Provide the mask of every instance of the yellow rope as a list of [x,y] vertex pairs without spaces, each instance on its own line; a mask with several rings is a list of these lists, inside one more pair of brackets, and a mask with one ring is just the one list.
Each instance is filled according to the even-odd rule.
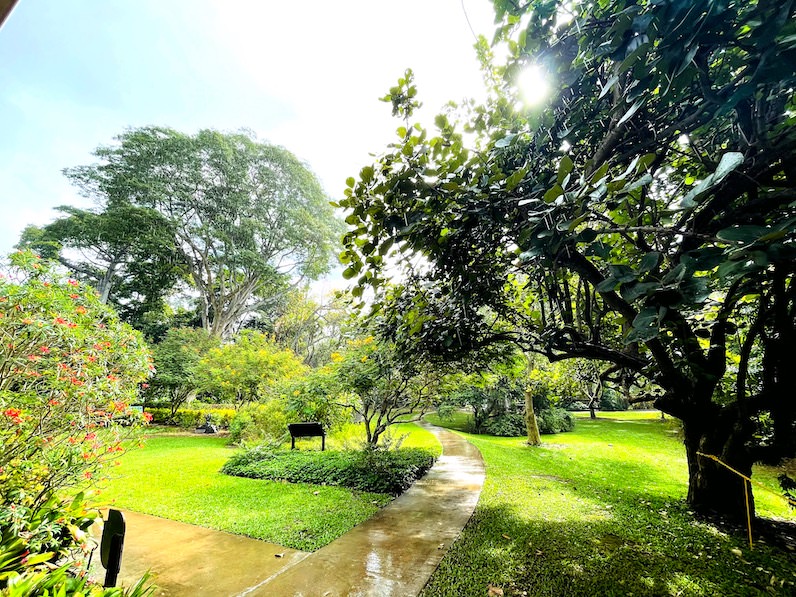
[[748,534],[750,549],[753,549],[752,533],[751,526],[751,515],[749,502],[748,487],[749,485],[745,478],[743,482],[744,488],[746,509],[747,521]]
[[747,481],[754,484],[768,492],[781,498],[784,499],[792,505],[796,507],[796,500],[787,497],[772,490],[765,485],[741,473],[720,460],[718,457],[700,452],[697,452],[698,455],[711,459],[715,461]]
[[721,461],[718,457],[700,452],[695,452],[700,456],[713,460],[726,468],[743,479],[747,519],[747,526],[750,549],[753,548],[751,524],[751,513],[748,490],[749,486],[754,483],[766,491],[783,498],[791,504],[796,506],[796,501],[786,496],[776,493],[761,483],[754,480]]

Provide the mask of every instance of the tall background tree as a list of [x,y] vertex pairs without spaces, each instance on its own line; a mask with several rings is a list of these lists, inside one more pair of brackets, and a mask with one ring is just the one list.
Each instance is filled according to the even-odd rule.
[[[315,279],[327,271],[338,241],[340,226],[315,175],[288,150],[257,141],[251,134],[203,130],[192,136],[159,126],[128,130],[117,137],[117,144],[96,149],[98,163],[64,170],[67,177],[102,207],[97,213],[71,209],[68,216],[40,232],[28,231],[29,240],[56,243],[55,247],[88,249],[101,265],[70,261],[68,252],[59,251],[59,258],[77,272],[82,272],[110,294],[127,283],[120,275],[120,261],[138,284],[143,284],[148,274],[159,270],[148,266],[141,272],[135,270],[143,255],[168,255],[167,263],[177,264],[185,281],[195,294],[203,327],[215,336],[228,336],[248,313],[299,279]],[[150,240],[164,247],[164,251],[151,251]],[[101,225],[111,228],[107,234],[96,232]],[[169,242],[164,245],[161,234],[168,234]]]
[[[793,2],[643,1],[581,2],[494,0],[499,24],[494,44],[508,50],[507,64],[492,66],[492,47],[480,43],[491,94],[490,101],[436,117],[437,134],[411,124],[416,92],[409,72],[386,96],[405,123],[387,153],[352,180],[341,206],[349,210],[345,275],[379,291],[385,280],[384,260],[402,259],[407,268],[423,264],[393,320],[394,336],[416,349],[455,355],[494,342],[513,342],[552,361],[580,357],[604,363],[603,378],[635,376],[652,388],[656,407],[682,420],[689,471],[688,503],[697,510],[745,516],[744,481],[700,453],[714,455],[748,476],[756,459],[794,455],[796,404],[791,391],[796,373],[786,357],[796,335],[796,289],[793,285],[796,176],[793,157],[796,152],[796,16]],[[524,104],[516,82],[527,73],[536,73],[536,89],[548,83],[551,91],[539,108]],[[755,433],[761,419],[773,420],[770,439]]]
[[130,323],[140,323],[147,313],[162,311],[165,297],[171,292],[183,273],[182,265],[174,241],[173,229],[169,222],[155,210],[124,204],[112,206],[102,203],[97,211],[62,206],[57,209],[66,215],[43,227],[29,226],[23,231],[18,247],[35,249],[43,258],[55,259],[71,271],[75,277],[93,286],[99,294],[101,302],[112,304],[124,320]]

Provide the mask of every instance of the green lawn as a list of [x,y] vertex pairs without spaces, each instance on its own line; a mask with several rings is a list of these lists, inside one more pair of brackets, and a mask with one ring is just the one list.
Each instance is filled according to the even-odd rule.
[[[391,499],[389,495],[349,491],[344,488],[274,482],[227,476],[217,472],[234,451],[225,445],[226,438],[214,436],[159,433],[147,437],[144,448],[131,450],[122,457],[120,465],[113,470],[113,477],[100,496],[106,504],[189,523],[249,536],[297,549],[314,550],[328,543],[371,516]],[[433,435],[415,425],[401,424],[401,431],[410,435],[404,445],[440,447]]]
[[[464,435],[481,450],[487,466],[487,480],[475,514],[461,536],[444,559],[422,595],[486,596],[489,585],[501,588],[506,596],[715,595],[796,595],[796,557],[758,542],[751,552],[743,531],[728,534],[693,517],[684,506],[687,476],[684,453],[674,421],[660,422],[658,414],[624,413],[600,413],[597,420],[578,418],[576,432],[544,437],[542,448],[528,448],[521,439]],[[757,490],[758,515],[792,516],[782,499]],[[755,471],[755,477],[775,488],[772,470]]]

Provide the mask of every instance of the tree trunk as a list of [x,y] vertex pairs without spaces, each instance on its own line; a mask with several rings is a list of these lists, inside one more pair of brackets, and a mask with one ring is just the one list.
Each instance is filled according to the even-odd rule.
[[747,435],[735,421],[730,419],[727,412],[715,417],[694,416],[691,420],[684,420],[685,443],[689,474],[689,481],[687,501],[690,507],[701,513],[717,514],[723,517],[740,521],[745,521],[747,517],[747,498],[749,514],[754,519],[754,500],[750,484],[742,478],[717,462],[698,453],[715,456],[726,464],[747,477],[751,477],[752,459],[746,446]]
[[527,434],[527,444],[533,446],[537,446],[541,445],[541,439],[537,421],[533,406],[533,394],[530,388],[526,388],[524,396],[525,396],[525,419]]

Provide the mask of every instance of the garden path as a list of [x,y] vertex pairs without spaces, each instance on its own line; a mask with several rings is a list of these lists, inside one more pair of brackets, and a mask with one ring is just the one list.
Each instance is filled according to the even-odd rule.
[[485,477],[483,461],[477,449],[461,437],[446,430],[423,423],[442,443],[443,453],[429,473],[373,517],[318,551],[309,554],[247,538],[127,512],[128,529],[121,580],[126,585],[150,567],[159,590],[154,594],[170,597],[217,596],[255,597],[262,596],[409,596],[418,594],[474,511]]

